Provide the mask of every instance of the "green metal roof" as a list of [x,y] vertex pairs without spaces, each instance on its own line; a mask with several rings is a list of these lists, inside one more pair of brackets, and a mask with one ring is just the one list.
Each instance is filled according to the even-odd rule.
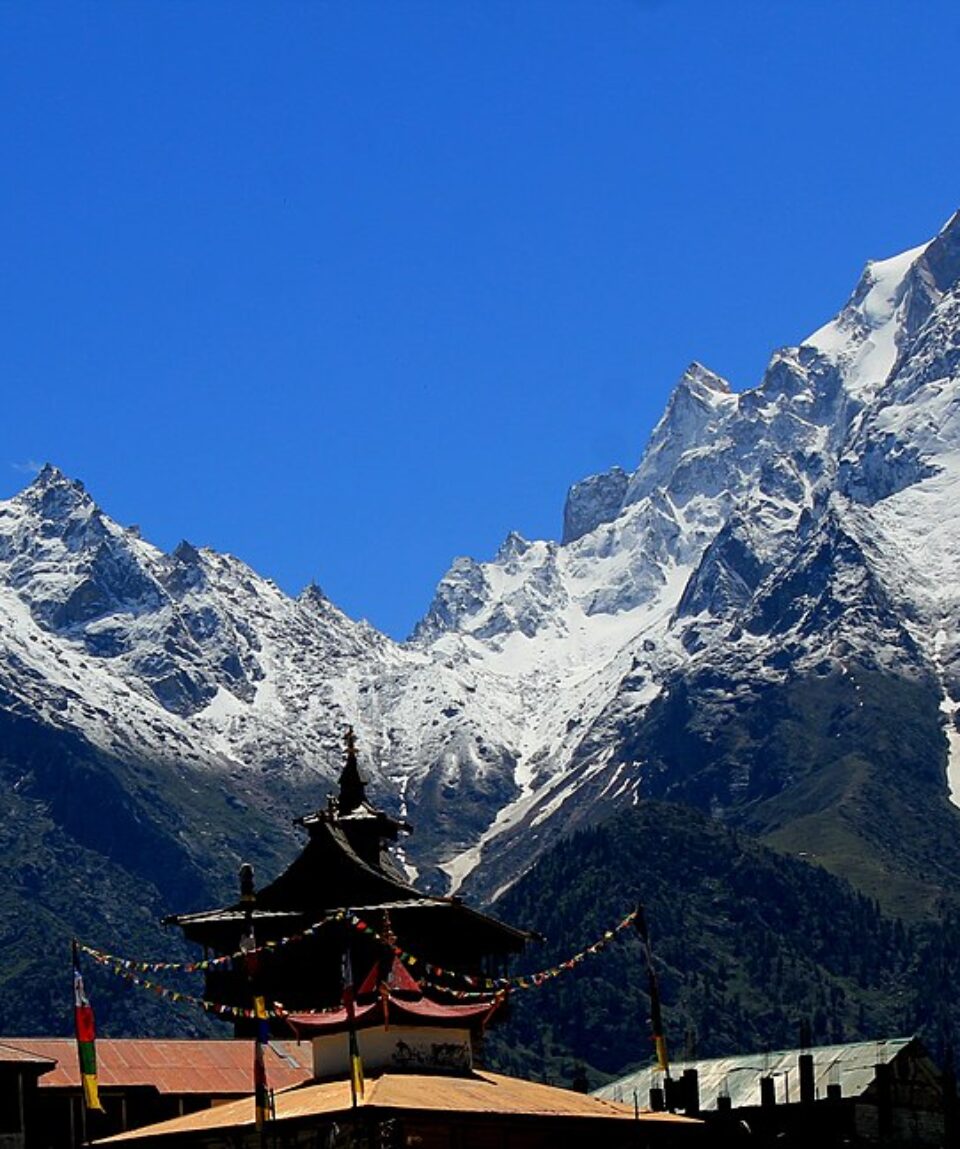
[[[776,1101],[781,1104],[799,1101],[799,1079],[798,1058],[803,1051],[813,1055],[816,1096],[825,1098],[828,1084],[840,1084],[843,1097],[861,1096],[873,1081],[877,1064],[888,1064],[915,1039],[904,1037],[883,1040],[738,1055],[713,1059],[676,1062],[670,1066],[671,1078],[679,1078],[685,1069],[695,1068],[698,1072],[701,1109],[716,1109],[718,1095],[729,1095],[733,1109],[760,1105],[760,1078],[765,1075],[774,1077]],[[594,1092],[595,1097],[647,1107],[651,1088],[663,1085],[663,1073],[653,1065],[622,1077]]]

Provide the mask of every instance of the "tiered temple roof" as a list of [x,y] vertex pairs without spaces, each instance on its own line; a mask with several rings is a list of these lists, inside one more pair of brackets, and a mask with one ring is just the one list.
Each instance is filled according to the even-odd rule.
[[[496,976],[505,972],[507,959],[521,952],[531,935],[466,906],[458,897],[425,895],[407,880],[388,848],[412,827],[374,807],[366,796],[366,782],[360,772],[352,729],[347,736],[346,762],[339,780],[339,791],[324,807],[296,820],[309,834],[303,852],[273,882],[255,892],[248,866],[241,875],[241,898],[233,904],[205,911],[172,916],[166,920],[181,927],[187,937],[215,955],[237,953],[244,938],[252,933],[257,945],[290,937],[347,909],[361,916],[379,932],[392,931],[397,943],[424,961],[475,975]],[[355,968],[361,975],[382,956],[382,946],[341,921],[327,926],[304,942],[279,948],[263,961],[259,974],[264,995],[293,1011],[318,1010],[337,1004],[341,994],[340,957],[350,943]],[[207,995],[226,1004],[248,1004],[249,990],[238,972],[217,967],[208,974]]]

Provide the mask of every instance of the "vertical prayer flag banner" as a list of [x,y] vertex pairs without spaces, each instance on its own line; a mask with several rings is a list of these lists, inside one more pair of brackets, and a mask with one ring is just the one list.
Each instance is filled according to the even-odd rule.
[[658,1068],[665,1073],[669,1071],[669,1065],[665,1037],[662,1033],[654,1036],[654,1042]]
[[93,1010],[85,991],[79,964],[78,944],[74,940],[72,949],[73,963],[74,1014],[79,1066],[85,1105],[88,1110],[104,1111],[98,1093],[95,1041],[95,1024]]
[[264,998],[261,994],[253,997],[253,1010],[256,1021],[256,1038],[254,1044],[255,1121],[257,1131],[262,1130],[271,1113],[270,1097],[267,1083],[264,1056],[264,1050],[269,1040],[269,1023]]
[[635,917],[635,927],[643,949],[648,979],[648,987],[650,1002],[650,1018],[658,1068],[665,1073],[669,1074],[669,1064],[663,1023],[658,981],[656,974],[643,906],[639,905]]
[[363,1098],[365,1086],[362,1063],[355,1024],[355,1002],[353,972],[349,945],[346,946],[342,961],[343,1003],[346,1011],[348,1026],[351,1096],[352,1106],[356,1107],[359,1098]]

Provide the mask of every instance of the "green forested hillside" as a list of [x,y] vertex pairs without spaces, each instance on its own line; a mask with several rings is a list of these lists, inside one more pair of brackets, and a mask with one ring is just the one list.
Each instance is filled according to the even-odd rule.
[[[949,993],[957,975],[960,930],[952,917],[931,926],[911,926],[881,913],[877,904],[813,863],[776,852],[685,807],[647,801],[593,829],[579,833],[551,852],[494,906],[500,917],[542,932],[548,940],[530,948],[524,963],[529,970],[550,966],[590,943],[641,899],[645,904],[660,977],[669,1044],[674,1058],[796,1045],[803,1025],[816,1043],[886,1036],[922,1029],[935,1048],[950,1022]],[[563,1081],[582,1063],[595,1081],[652,1058],[645,972],[637,938],[625,932],[609,949],[540,988],[514,994],[510,1020],[488,1037],[488,1056],[498,1066]]]
[[949,801],[945,784],[947,751],[937,683],[869,669],[851,659],[841,672],[827,664],[823,672],[787,676],[785,681],[744,685],[731,704],[729,684],[710,669],[679,678],[632,724],[625,724],[616,758],[627,769],[636,761],[645,762],[642,794],[706,811],[720,810],[725,821],[787,852],[814,855],[825,868],[851,882],[890,913],[911,920],[934,919],[944,895],[955,902],[960,863],[960,811]]
[[[272,845],[258,840],[256,819],[236,809],[214,780],[112,757],[78,736],[4,711],[0,716],[0,860],[0,1034],[70,1033],[73,1024],[70,949],[72,936],[115,953],[140,957],[197,957],[178,930],[164,930],[159,922],[166,913],[218,903],[235,889],[238,855],[263,862],[267,873],[279,868]],[[96,1006],[100,1032],[110,1036],[149,1034],[179,1035],[223,1029],[202,1013],[173,1006],[96,967],[89,967],[87,981]],[[195,994],[203,982],[195,978],[190,990]]]

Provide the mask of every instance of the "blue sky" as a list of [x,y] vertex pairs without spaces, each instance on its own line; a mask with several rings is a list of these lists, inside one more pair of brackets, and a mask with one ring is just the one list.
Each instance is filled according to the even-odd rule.
[[866,262],[927,240],[960,204],[955,75],[960,39],[960,7],[951,2],[667,0],[352,0],[343,3],[29,2],[0,5],[0,497],[25,486],[31,465],[49,460],[84,481],[107,512],[166,549],[184,538],[236,554],[294,594],[313,578],[347,611],[401,637],[427,608],[435,583],[456,554],[490,557],[511,528],[529,537],[557,537],[567,486],[614,463],[633,468],[682,368],[698,358],[742,389],[756,384],[772,349],[807,335],[840,307]]

